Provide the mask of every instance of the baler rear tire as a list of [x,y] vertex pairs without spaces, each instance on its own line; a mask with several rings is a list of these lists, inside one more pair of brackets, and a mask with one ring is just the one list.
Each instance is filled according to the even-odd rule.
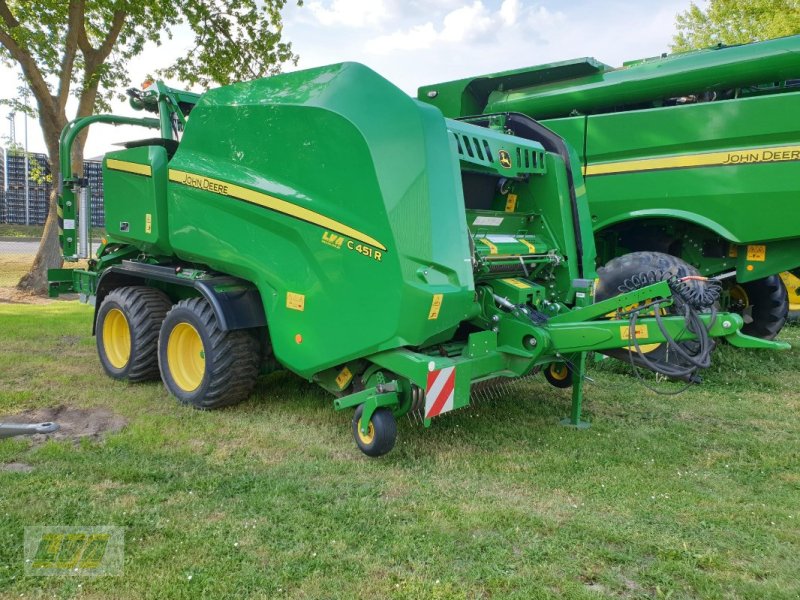
[[769,340],[774,340],[785,324],[789,314],[789,304],[788,293],[784,284],[779,275],[772,275],[765,278],[737,285],[743,289],[746,295],[748,305],[745,310],[749,308],[752,321],[744,325],[742,332],[748,335]]
[[395,445],[397,434],[397,426],[395,418],[391,411],[382,407],[375,410],[370,420],[369,431],[366,436],[360,432],[360,423],[364,408],[363,404],[357,407],[352,422],[353,435],[359,449],[369,457],[379,457],[391,451]]
[[259,342],[250,330],[222,331],[212,306],[203,298],[192,298],[180,301],[169,311],[162,325],[158,345],[158,362],[163,382],[168,391],[181,402],[202,410],[212,410],[232,405],[247,399],[254,388],[259,371],[260,359]]
[[138,382],[157,379],[159,375],[158,362],[158,338],[161,325],[172,304],[171,300],[160,290],[144,286],[128,286],[115,289],[106,295],[97,313],[96,328],[96,343],[101,364],[108,375],[114,379]]

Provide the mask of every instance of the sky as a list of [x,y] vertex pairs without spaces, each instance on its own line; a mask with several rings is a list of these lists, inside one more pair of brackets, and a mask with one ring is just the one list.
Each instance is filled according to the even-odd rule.
[[[674,31],[675,15],[689,7],[690,0],[385,0],[306,0],[302,8],[289,1],[284,11],[284,39],[290,41],[300,58],[297,66],[287,65],[284,70],[296,70],[345,61],[363,62],[411,95],[421,85],[590,55],[611,66],[620,66],[623,61],[652,56],[668,51]],[[132,84],[142,83],[148,73],[168,63],[171,57],[190,48],[191,38],[187,31],[178,30],[171,41],[159,47],[151,46],[129,65]],[[139,129],[92,126],[86,148],[86,157],[94,157],[114,148],[114,143],[142,136]],[[0,99],[16,93],[18,85],[18,71],[0,66]],[[44,152],[44,144],[36,122],[28,120],[28,142],[30,151]],[[9,134],[8,111],[4,106],[0,110],[0,135]],[[116,114],[135,115],[124,102],[112,105]],[[17,142],[23,142],[23,117],[16,116]]]

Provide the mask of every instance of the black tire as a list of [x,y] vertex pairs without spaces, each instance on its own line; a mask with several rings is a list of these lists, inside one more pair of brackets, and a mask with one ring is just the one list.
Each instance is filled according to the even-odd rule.
[[[597,270],[599,282],[595,291],[595,300],[600,301],[618,295],[625,290],[625,281],[644,273],[655,275],[655,279],[667,280],[673,277],[681,278],[700,275],[698,270],[681,259],[665,253],[646,251],[641,251],[624,255],[613,259]],[[647,353],[647,358],[655,363],[683,364],[682,358],[669,353],[667,344],[642,345],[642,349]],[[607,355],[626,361],[630,360],[630,351],[626,348],[604,351]],[[691,355],[698,347],[696,341],[690,340],[680,343]],[[689,287],[702,286],[702,282],[690,281],[683,284]],[[642,364],[638,359],[636,351],[632,350],[635,363]]]
[[[96,328],[96,343],[101,364],[108,375],[115,379],[137,382],[157,379],[159,375],[158,360],[158,338],[161,325],[172,304],[169,298],[159,290],[144,286],[130,286],[114,289],[106,295],[97,313]],[[128,341],[127,359],[123,365],[124,354],[125,336]]]
[[352,429],[354,438],[359,449],[368,456],[373,457],[381,456],[392,450],[395,444],[397,435],[397,426],[395,418],[391,411],[382,407],[375,410],[370,421],[370,430],[366,437],[360,431],[360,421],[364,406],[360,404],[356,410],[352,422]]
[[744,291],[744,305],[741,311],[745,321],[742,333],[764,339],[771,340],[775,338],[786,323],[789,313],[789,304],[788,293],[784,284],[779,275],[773,275],[762,279],[735,285]]
[[566,363],[550,363],[544,370],[544,376],[548,383],[557,388],[565,389],[571,387],[573,383],[573,373]]
[[[224,331],[220,329],[215,312],[204,298],[193,298],[180,301],[170,310],[161,327],[158,345],[158,361],[163,383],[169,392],[181,402],[203,410],[217,409],[243,401],[252,393],[259,372],[260,350],[256,336],[248,330]],[[199,349],[199,357],[194,351]]]

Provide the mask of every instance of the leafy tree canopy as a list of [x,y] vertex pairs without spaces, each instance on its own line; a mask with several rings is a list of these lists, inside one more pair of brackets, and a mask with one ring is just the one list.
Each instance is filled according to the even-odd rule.
[[800,0],[706,0],[702,7],[693,2],[688,10],[677,15],[676,22],[677,31],[671,48],[675,51],[684,51],[713,46],[719,44],[731,45],[758,41],[800,33]]
[[[165,57],[165,65],[153,65],[159,74],[204,87],[279,73],[283,64],[297,61],[290,44],[282,40],[282,24],[280,12],[288,0],[193,0],[181,3],[170,0],[0,0],[0,62],[21,67],[25,86],[34,98],[35,108],[54,174],[59,164],[58,135],[71,118],[88,116],[99,110],[108,110],[110,101],[130,84],[127,67],[130,60],[141,53],[147,43],[162,45],[180,25],[192,33],[193,42],[182,55]],[[47,289],[46,270],[61,266],[54,194],[42,240],[31,270],[19,283],[20,288],[41,292]],[[84,130],[73,146],[73,162],[79,166],[86,137]],[[78,99],[76,113],[67,117],[66,107],[70,97]],[[13,100],[5,102],[17,110],[28,110],[27,106]]]

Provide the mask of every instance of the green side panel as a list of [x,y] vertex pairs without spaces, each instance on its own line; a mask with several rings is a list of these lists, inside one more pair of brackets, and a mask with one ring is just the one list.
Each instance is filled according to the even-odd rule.
[[[130,243],[146,253],[167,255],[171,253],[169,239],[167,212],[167,154],[165,148],[158,146],[145,146],[107,153],[103,162],[105,224],[109,240]],[[143,166],[145,172],[131,172],[141,171]]]
[[[800,177],[800,124],[785,117],[800,112],[800,92],[777,95],[600,115],[588,116],[587,157],[590,173],[593,165],[621,162],[621,168],[637,168],[633,171],[588,176],[586,180],[596,229],[601,230],[620,221],[658,216],[671,217],[695,223],[710,229],[731,242],[743,244],[798,237],[800,229],[797,219],[780,217],[797,213],[797,182]],[[571,141],[575,128],[585,121],[583,117],[547,121],[546,125]],[[716,164],[682,167],[660,168],[657,159],[668,159],[663,165],[670,167],[674,158],[685,157],[691,161],[703,161],[702,155],[718,154],[707,158]],[[637,167],[624,162],[643,159],[650,161]],[[777,147],[784,148],[778,153],[773,150]]]
[[[408,345],[418,345],[452,330],[473,311],[474,295],[469,242],[458,162],[442,116],[435,108],[421,104],[366,67],[347,63],[219,88],[206,93],[193,110],[179,148],[169,166],[170,243],[179,257],[254,282],[261,291],[276,357],[289,368],[305,376],[364,355]],[[254,202],[234,198],[243,191],[256,194]],[[289,203],[275,211],[275,200]],[[339,223],[333,230],[323,218]]]

